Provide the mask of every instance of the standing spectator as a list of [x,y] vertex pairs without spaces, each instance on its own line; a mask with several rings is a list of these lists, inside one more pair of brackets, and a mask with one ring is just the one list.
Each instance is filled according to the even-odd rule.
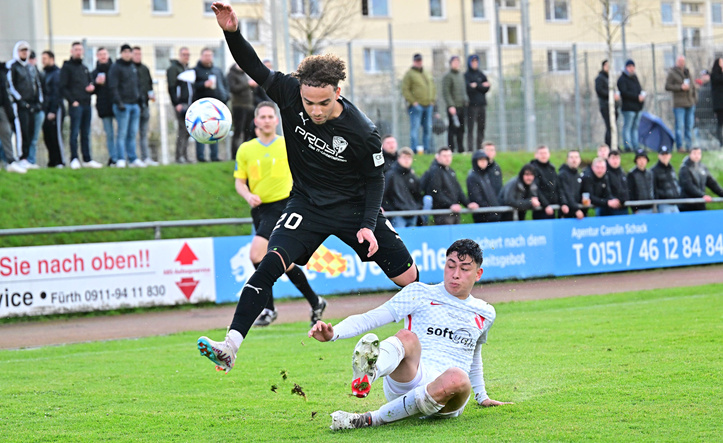
[[382,136],[382,151],[384,158],[384,172],[386,173],[392,166],[396,162],[398,157],[397,152],[398,144],[396,138],[390,134]]
[[107,48],[99,47],[96,53],[97,62],[96,67],[91,74],[95,86],[96,102],[96,108],[98,115],[101,119],[106,137],[106,143],[109,155],[108,166],[112,167],[116,167],[119,156],[117,149],[115,137],[113,107],[112,109],[113,102],[110,89],[108,85],[108,74],[112,65]]
[[227,76],[232,103],[233,128],[232,149],[232,156],[235,158],[238,149],[241,143],[247,141],[246,136],[246,129],[253,119],[254,109],[254,103],[253,90],[249,84],[249,78],[242,69],[235,63],[229,70]]
[[711,136],[715,136],[715,120],[712,99],[712,90],[710,80],[710,75],[707,69],[702,69],[697,77],[695,83],[698,89],[697,93],[698,97],[694,114],[694,132],[693,136],[698,140],[708,139]]
[[673,98],[673,109],[675,120],[675,127],[676,143],[677,149],[681,152],[687,151],[692,146],[692,133],[694,122],[695,107],[697,100],[697,86],[694,81],[689,70],[686,66],[686,60],[685,56],[681,55],[677,57],[675,66],[671,68],[667,77],[665,85],[665,89],[672,92]]
[[[39,110],[35,113],[34,118],[33,132],[30,144],[27,161],[28,161],[27,169],[38,169],[36,162],[37,143],[39,138],[40,131],[43,125],[45,118],[45,109],[44,111],[45,104],[43,103]],[[46,100],[45,85],[43,72],[38,69],[36,55],[35,51],[31,50],[28,59],[28,63],[30,67],[35,70],[35,73],[40,79],[43,98],[43,102]]]
[[[194,84],[194,90],[193,101],[203,98],[210,97],[215,98],[226,104],[229,98],[227,81],[220,68],[214,66],[213,61],[214,55],[213,50],[207,47],[201,50],[201,57],[195,68],[196,74],[196,80]],[[196,156],[198,162],[205,162],[205,145],[196,141]],[[210,160],[214,162],[219,161],[218,152],[218,143],[209,144],[210,154]]]
[[581,161],[580,152],[576,150],[572,150],[567,153],[566,163],[560,167],[558,177],[558,194],[560,201],[560,218],[575,218],[580,219],[584,218],[585,214],[584,208],[582,202],[582,174],[578,171]]
[[140,94],[139,79],[136,66],[132,61],[132,50],[129,44],[122,44],[121,49],[121,57],[111,67],[108,77],[108,81],[113,103],[113,112],[116,118],[118,131],[116,141],[118,156],[117,167],[124,168],[127,162],[130,167],[146,167],[145,163],[138,158],[136,152],[136,135],[139,129],[140,109]]
[[[396,160],[385,174],[385,187],[383,199],[383,207],[385,211],[397,211],[418,210],[422,208],[422,198],[420,182],[412,167],[414,153],[409,147],[404,147],[399,150],[399,154]],[[417,226],[417,222],[418,216],[398,216],[390,218],[391,225],[396,228]]]
[[[103,164],[91,159],[90,141],[91,119],[92,114],[91,103],[91,96],[95,89],[90,72],[83,62],[83,56],[84,48],[82,43],[76,41],[71,44],[71,58],[64,63],[60,73],[60,82],[61,94],[68,102],[68,113],[70,117],[70,140],[71,158],[70,167],[78,170],[81,166],[92,168],[101,168]],[[78,158],[78,136],[80,136],[81,151],[83,160],[82,164]]]
[[138,46],[132,47],[132,59],[137,71],[139,80],[140,106],[139,131],[138,130],[141,158],[146,166],[158,166],[158,162],[154,161],[152,158],[149,146],[149,129],[150,115],[149,100],[155,102],[155,97],[151,75],[147,66],[142,63],[142,49]]
[[[18,159],[19,166],[23,169],[30,169],[35,167],[28,160],[31,142],[34,134],[35,114],[41,110],[43,100],[41,80],[36,69],[28,63],[28,58],[30,49],[28,43],[24,41],[18,41],[15,46],[13,52],[13,60],[7,63],[7,86],[15,106],[15,122]],[[9,158],[8,163],[12,164]]]
[[48,151],[48,167],[64,168],[62,142],[62,130],[63,120],[65,112],[63,104],[63,99],[60,92],[60,70],[55,63],[55,57],[52,51],[47,50],[42,53],[41,59],[44,71],[44,99],[45,116],[43,126],[44,142]]
[[466,114],[466,107],[469,101],[467,94],[465,80],[464,76],[460,70],[460,57],[455,55],[450,58],[449,64],[450,69],[444,76],[442,80],[442,93],[446,108],[449,121],[447,142],[451,149],[460,153],[465,152],[464,141],[465,123],[467,119]]
[[15,114],[10,96],[9,97],[7,86],[7,77],[6,64],[0,61],[0,145],[4,148],[0,152],[4,158],[7,172],[24,173],[28,171],[21,166],[13,149],[12,136],[13,131],[11,122],[15,122]]
[[412,66],[405,74],[402,81],[402,93],[408,104],[408,112],[410,119],[410,148],[419,152],[418,134],[421,125],[423,135],[422,142],[425,153],[431,153],[431,142],[432,124],[435,100],[436,100],[436,86],[431,74],[423,69],[423,59],[421,54],[418,53],[413,55],[413,62]]
[[723,146],[723,58],[718,57],[713,64],[710,75],[710,79],[712,99],[712,104],[716,117],[716,136],[719,142],[719,146]]
[[[486,122],[486,94],[490,88],[490,84],[485,74],[479,68],[479,56],[475,54],[468,56],[468,69],[465,73],[465,77],[466,89],[469,100],[467,111],[467,140],[468,148],[472,153],[481,148],[484,137]],[[476,127],[476,139],[475,136],[475,125]]]
[[425,194],[432,197],[432,209],[450,209],[450,214],[434,215],[434,225],[460,224],[460,217],[461,205],[464,205],[471,209],[475,209],[479,207],[477,203],[470,203],[463,191],[457,179],[455,171],[450,167],[453,156],[452,149],[448,146],[444,146],[439,149],[432,163],[423,176],[421,182],[422,188]]
[[583,175],[582,191],[589,194],[592,205],[595,206],[595,211],[597,216],[605,216],[616,215],[609,210],[621,209],[621,202],[611,194],[606,162],[602,158],[596,157],[591,164],[593,173],[591,176]]
[[550,151],[547,145],[542,145],[537,148],[534,159],[529,163],[535,168],[536,184],[538,188],[538,197],[540,201],[541,209],[532,211],[532,217],[534,220],[543,219],[555,219],[555,210],[549,206],[554,205],[559,203],[557,192],[557,172],[555,166],[550,163]]
[[[535,169],[532,165],[528,164],[522,167],[517,176],[509,180],[503,188],[499,196],[500,203],[515,208],[517,215],[517,220],[525,220],[527,210],[532,209],[539,209],[541,205],[538,196],[538,188],[535,182]],[[514,220],[514,215],[510,211],[502,214],[501,221],[510,221]]]
[[183,72],[189,69],[190,51],[186,46],[179,49],[179,58],[170,60],[170,65],[166,72],[167,78],[168,90],[175,113],[177,126],[175,159],[177,163],[183,164],[188,162],[187,151],[189,135],[185,125],[185,115],[188,108],[192,102],[193,90],[193,84],[179,79],[178,76]]
[[[595,80],[595,88],[599,103],[599,108],[606,128],[605,135],[605,144],[609,146],[611,145],[611,124],[616,124],[618,116],[618,112],[617,103],[615,107],[615,121],[611,123],[610,118],[608,99],[609,89],[609,72],[610,66],[608,60],[604,60],[602,63],[602,68]],[[618,92],[614,92],[614,100],[617,102],[621,99]]]
[[483,144],[483,149],[489,159],[489,164],[487,167],[486,172],[494,190],[496,195],[500,194],[503,184],[503,178],[501,168],[497,162],[495,162],[496,152],[496,147],[494,143],[488,141]]
[[[634,161],[636,166],[628,173],[627,180],[629,191],[629,196],[631,200],[652,200],[655,198],[653,173],[646,169],[649,159],[645,149],[640,149],[636,152]],[[653,213],[652,205],[643,205],[641,206],[632,206],[631,210],[633,214],[648,214]]]
[[[661,199],[676,199],[680,198],[680,191],[675,170],[670,163],[672,153],[670,148],[666,146],[662,146],[658,154],[658,162],[651,169],[653,176],[653,183],[654,197],[656,200]],[[663,213],[676,213],[680,211],[676,205],[662,204],[658,204],[658,212]]]
[[635,72],[636,68],[633,60],[630,59],[626,61],[625,67],[617,82],[617,86],[621,97],[622,103],[621,109],[624,121],[623,128],[623,149],[627,152],[637,150],[639,141],[638,128],[646,94],[642,89],[641,85]]
[[[717,195],[723,197],[723,189],[711,174],[709,170],[701,163],[702,153],[701,148],[697,147],[693,147],[690,152],[689,156],[684,159],[679,171],[681,194],[681,198],[702,198],[707,202],[712,201],[711,197],[706,194],[706,187],[711,189]],[[680,211],[697,211],[706,209],[706,203],[695,203],[693,204],[684,204],[679,207]]]
[[621,167],[621,160],[620,151],[616,150],[611,150],[607,160],[607,174],[610,186],[610,192],[613,197],[619,199],[621,207],[618,209],[607,209],[612,215],[628,215],[628,209],[625,205],[625,202],[629,200],[629,189],[627,181],[627,177],[624,171]]
[[[499,206],[498,194],[495,191],[489,179],[487,170],[489,163],[489,158],[483,149],[475,150],[472,156],[472,169],[469,171],[467,179],[467,186],[469,201],[477,203],[480,208]],[[474,223],[496,222],[500,220],[500,213],[472,213]]]

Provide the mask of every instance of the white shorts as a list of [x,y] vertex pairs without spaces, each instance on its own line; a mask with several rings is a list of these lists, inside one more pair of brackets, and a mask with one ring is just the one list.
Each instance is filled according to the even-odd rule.
[[[383,377],[383,386],[386,399],[390,402],[413,390],[419,386],[423,386],[433,381],[442,374],[436,369],[426,368],[421,360],[416,375],[412,381],[404,383],[398,382],[392,379],[389,376]],[[457,410],[444,413],[439,412],[427,417],[450,418],[457,417],[462,414],[469,399],[468,398],[464,405]]]

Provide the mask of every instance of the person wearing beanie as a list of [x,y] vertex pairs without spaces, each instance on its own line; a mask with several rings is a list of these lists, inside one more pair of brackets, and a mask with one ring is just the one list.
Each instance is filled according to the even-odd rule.
[[[507,182],[503,188],[499,196],[500,204],[515,207],[517,214],[517,220],[525,220],[527,210],[534,209],[540,209],[541,205],[538,196],[538,188],[535,182],[536,174],[535,167],[530,164],[526,164],[521,169],[518,174]],[[502,214],[502,221],[510,221],[514,220],[513,212],[506,212]]]
[[[467,179],[467,186],[469,201],[477,203],[480,208],[499,206],[499,202],[498,197],[490,181],[487,173],[487,169],[490,159],[483,149],[475,150],[472,156],[472,169],[469,171]],[[472,216],[475,223],[495,222],[500,220],[500,213],[474,213]]]
[[486,94],[490,88],[490,84],[486,76],[479,68],[479,55],[473,54],[468,57],[467,66],[468,68],[464,75],[469,103],[467,109],[467,146],[470,151],[474,152],[480,148],[484,140],[486,121]]
[[[649,161],[649,157],[644,149],[640,149],[636,151],[634,161],[636,166],[627,174],[627,181],[630,200],[654,200],[653,179],[653,175],[651,171],[646,168]],[[644,205],[642,206],[633,206],[631,209],[633,214],[649,214],[653,212],[652,205]]]
[[466,110],[469,100],[467,94],[464,76],[460,70],[460,66],[461,62],[459,56],[454,56],[450,57],[449,65],[450,69],[444,76],[442,80],[442,94],[447,112],[449,122],[448,131],[448,145],[454,151],[461,153],[465,152],[464,142],[463,144],[466,118]]
[[621,106],[624,121],[623,128],[623,149],[627,152],[637,151],[639,143],[638,128],[646,94],[642,89],[636,73],[635,63],[631,58],[625,62],[625,68],[622,72],[617,82],[618,89],[620,93],[622,105]]

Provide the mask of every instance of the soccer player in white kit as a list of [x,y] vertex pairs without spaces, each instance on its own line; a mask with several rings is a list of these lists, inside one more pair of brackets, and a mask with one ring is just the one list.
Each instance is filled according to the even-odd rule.
[[323,342],[352,337],[389,323],[404,321],[404,328],[381,343],[375,334],[370,333],[362,337],[355,348],[352,363],[353,372],[352,393],[358,397],[366,397],[374,381],[383,377],[384,392],[388,402],[377,410],[361,414],[338,411],[332,413],[332,430],[377,426],[419,414],[423,416],[457,417],[463,412],[473,389],[475,401],[482,406],[509,404],[490,399],[485,390],[482,360],[480,350],[495,319],[495,309],[487,303],[470,295],[473,285],[482,275],[482,251],[477,243],[469,239],[455,241],[447,250],[443,284],[432,285],[413,283],[407,286],[383,305],[364,314],[351,316],[334,327],[329,323],[317,322],[309,332],[309,336]]

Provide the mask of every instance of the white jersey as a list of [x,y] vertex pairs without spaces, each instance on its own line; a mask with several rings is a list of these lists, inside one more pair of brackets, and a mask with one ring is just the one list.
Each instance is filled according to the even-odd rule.
[[458,367],[469,374],[472,367],[473,359],[481,344],[486,342],[488,332],[497,315],[493,306],[482,300],[469,296],[463,301],[445,291],[443,283],[432,285],[413,283],[404,288],[382,306],[390,311],[396,322],[404,320],[405,328],[416,334],[423,350],[421,358],[425,366],[442,372],[451,367]]

